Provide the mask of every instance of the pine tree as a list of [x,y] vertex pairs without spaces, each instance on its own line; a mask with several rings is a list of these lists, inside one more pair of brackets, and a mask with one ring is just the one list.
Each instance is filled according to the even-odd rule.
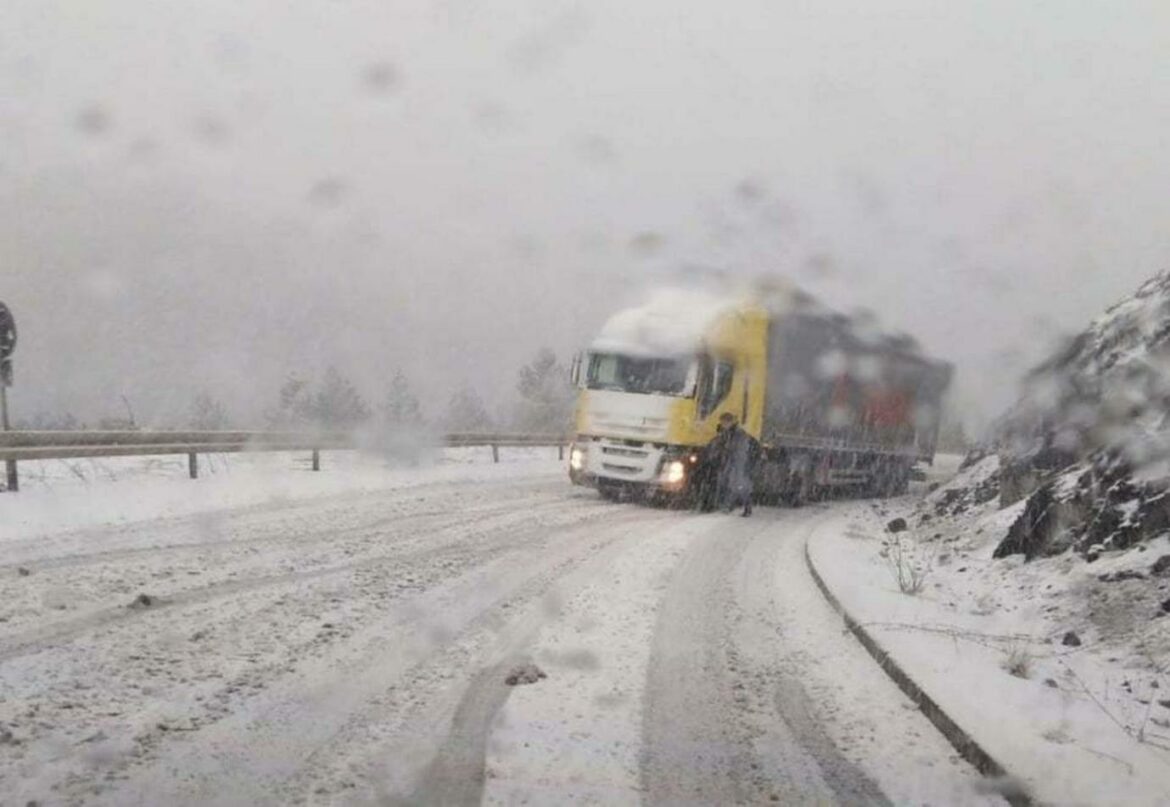
[[482,400],[474,389],[466,385],[454,393],[449,403],[445,421],[447,431],[471,433],[486,432],[492,428],[492,420]]
[[316,394],[312,399],[312,412],[315,425],[331,429],[352,429],[366,422],[371,416],[371,411],[353,384],[331,365],[327,369]]
[[354,428],[366,422],[372,413],[353,384],[334,367],[330,366],[319,384],[314,385],[308,380],[294,373],[290,375],[280,389],[278,407],[265,414],[270,429],[299,429],[312,428],[346,430]]
[[424,420],[418,398],[414,394],[410,387],[409,381],[401,371],[396,371],[391,381],[381,409],[383,421],[386,426],[392,429],[417,427],[423,425]]
[[962,418],[948,406],[943,413],[940,424],[938,438],[938,450],[949,453],[965,454],[973,447],[972,442],[968,436]]
[[277,409],[265,412],[265,419],[270,429],[294,429],[303,428],[313,424],[314,418],[314,404],[310,390],[310,382],[293,372],[288,377],[280,388]]
[[561,433],[567,429],[570,421],[573,402],[572,388],[566,371],[559,363],[552,350],[545,348],[538,352],[531,363],[521,368],[519,372],[517,389],[521,398],[516,414],[517,427],[535,432],[550,433]]

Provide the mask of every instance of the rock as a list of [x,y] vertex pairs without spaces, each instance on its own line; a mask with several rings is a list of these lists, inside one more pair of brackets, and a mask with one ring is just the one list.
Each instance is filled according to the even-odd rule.
[[1078,647],[1082,645],[1082,641],[1078,635],[1073,631],[1069,631],[1062,637],[1062,645],[1068,647]]
[[1160,609],[1164,613],[1170,613],[1170,598],[1161,603]]
[[1045,686],[1052,688],[1059,688],[1057,681],[1051,678],[1047,678],[1044,682]]
[[18,567],[17,572],[20,577],[27,577],[31,575],[31,570],[25,567]]
[[891,533],[898,533],[906,531],[909,528],[906,519],[898,517],[888,523],[887,530]]
[[1161,699],[1157,701],[1162,708],[1170,709],[1170,699]]
[[1150,568],[1150,574],[1157,577],[1170,576],[1170,555],[1162,555]]
[[129,608],[136,609],[149,608],[156,604],[156,599],[150,595],[145,593],[140,593],[136,599],[130,604]]
[[546,673],[534,664],[530,662],[520,665],[512,669],[505,679],[505,684],[509,686],[527,685],[534,684],[547,677]]
[[985,480],[976,487],[973,492],[973,497],[975,505],[981,505],[1000,499],[1001,491],[999,475],[997,474]]
[[969,451],[964,457],[960,465],[959,469],[960,473],[971,468],[993,454],[994,450],[986,446],[977,446]]
[[19,742],[13,733],[7,728],[0,726],[0,746],[7,745],[18,745]]
[[1142,580],[1146,579],[1144,574],[1136,570],[1125,570],[1117,572],[1100,575],[1098,579],[1102,582],[1121,582],[1127,580]]
[[1045,484],[1029,496],[1024,510],[1009,529],[1008,534],[995,549],[992,557],[999,559],[1015,554],[1023,554],[1028,561],[1041,556],[1058,554],[1068,548],[1070,539],[1064,526],[1071,523],[1080,523],[1083,517],[1076,504],[1057,498],[1054,484]]

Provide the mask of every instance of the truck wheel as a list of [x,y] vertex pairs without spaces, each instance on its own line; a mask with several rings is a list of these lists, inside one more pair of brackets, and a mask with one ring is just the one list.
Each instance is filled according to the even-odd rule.
[[788,484],[782,495],[783,502],[788,506],[794,508],[798,508],[803,507],[807,500],[809,484],[806,478],[802,475],[793,475],[790,479]]
[[885,463],[875,466],[870,482],[867,487],[867,492],[870,496],[878,498],[887,498],[904,495],[909,491],[910,472],[908,467],[900,463]]
[[621,488],[616,485],[604,483],[599,483],[597,489],[602,499],[614,502],[620,501],[621,497]]

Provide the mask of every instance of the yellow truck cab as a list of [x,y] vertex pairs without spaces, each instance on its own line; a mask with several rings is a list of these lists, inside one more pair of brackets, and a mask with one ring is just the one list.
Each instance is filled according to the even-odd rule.
[[669,492],[683,491],[697,451],[714,437],[720,417],[729,411],[755,438],[760,436],[764,389],[753,378],[763,380],[768,312],[750,302],[694,292],[662,292],[647,305],[617,314],[574,366],[574,381],[578,391],[576,414],[576,440],[570,452],[570,476],[575,483],[597,486],[606,494],[630,486],[643,486]]

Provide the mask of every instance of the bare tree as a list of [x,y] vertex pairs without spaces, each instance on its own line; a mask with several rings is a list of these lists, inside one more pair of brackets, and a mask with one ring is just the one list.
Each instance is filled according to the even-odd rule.
[[18,430],[45,431],[68,431],[83,430],[87,428],[86,424],[78,420],[72,413],[52,414],[38,412],[33,417],[15,422],[14,426]]
[[219,431],[228,429],[230,420],[226,409],[221,402],[214,398],[209,393],[201,392],[195,398],[192,404],[189,425],[193,430],[204,431]]

